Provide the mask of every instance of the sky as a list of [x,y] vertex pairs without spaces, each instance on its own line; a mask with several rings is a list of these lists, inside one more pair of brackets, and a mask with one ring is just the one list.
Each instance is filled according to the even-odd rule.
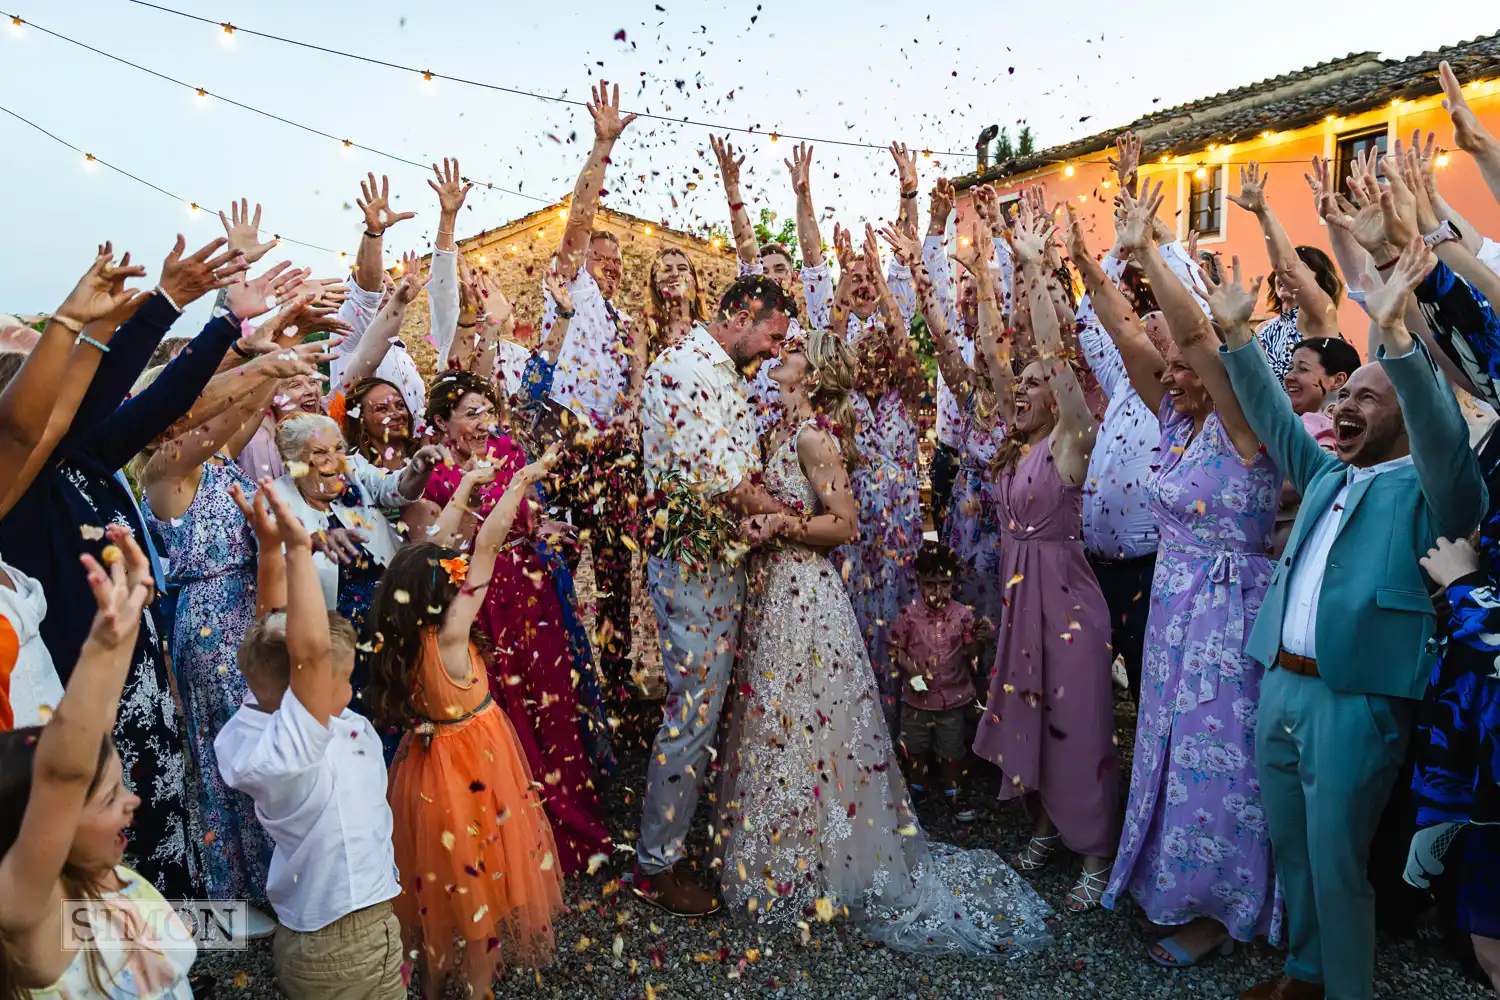
[[[935,177],[972,171],[974,139],[985,125],[1032,126],[1040,148],[1120,126],[1141,115],[1360,50],[1397,58],[1500,30],[1493,4],[1464,0],[1423,7],[1373,0],[1349,18],[1342,5],[1273,0],[1247,5],[1072,0],[1068,3],[966,5],[844,0],[748,3],[610,2],[440,4],[398,0],[160,0],[161,5],[211,20],[207,25],[124,0],[0,0],[0,10],[32,24],[0,23],[0,105],[80,148],[206,209],[199,212],[111,171],[0,112],[0,312],[45,312],[60,303],[106,238],[156,274],[178,232],[193,249],[222,234],[216,212],[242,196],[264,205],[263,229],[337,253],[283,243],[265,262],[286,259],[326,277],[346,272],[364,224],[354,202],[366,171],[389,175],[395,208],[419,213],[386,236],[387,263],[403,250],[429,250],[438,209],[424,170],[335,142],[166,81],[44,34],[43,27],[205,90],[324,132],[424,163],[456,155],[466,176],[511,190],[474,190],[457,225],[459,239],[534,211],[569,192],[593,138],[586,109],[364,63],[220,29],[221,22],[410,66],[549,96],[583,99],[598,78],[620,82],[624,109],[784,134],[733,137],[748,155],[742,176],[752,215],[763,205],[788,216],[794,208],[784,164],[796,135],[934,150],[920,165],[924,192]],[[728,222],[705,127],[640,119],[616,146],[606,187],[608,206],[684,228]],[[898,189],[889,152],[820,144],[814,152],[813,198],[824,215],[847,225],[893,217]],[[188,319],[207,319],[202,302]]]

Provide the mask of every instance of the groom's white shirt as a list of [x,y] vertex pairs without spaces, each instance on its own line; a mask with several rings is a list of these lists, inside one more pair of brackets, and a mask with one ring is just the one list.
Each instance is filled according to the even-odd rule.
[[653,487],[658,476],[677,468],[709,498],[725,493],[762,468],[756,449],[756,426],[744,379],[731,358],[703,325],[695,325],[687,337],[660,355],[646,373],[642,401],[644,459],[647,480]]

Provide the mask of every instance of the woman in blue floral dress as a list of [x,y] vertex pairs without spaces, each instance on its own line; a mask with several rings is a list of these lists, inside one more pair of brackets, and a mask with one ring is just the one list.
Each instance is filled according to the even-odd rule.
[[[1261,935],[1279,939],[1279,913],[1268,830],[1253,756],[1262,667],[1244,649],[1271,578],[1270,545],[1282,478],[1239,407],[1201,304],[1168,266],[1150,236],[1161,186],[1138,203],[1126,193],[1120,198],[1129,208],[1117,245],[1142,266],[1170,329],[1171,341],[1159,347],[1083,247],[1081,229],[1073,224],[1070,247],[1136,391],[1157,413],[1162,429],[1155,472],[1146,484],[1161,532],[1147,632],[1129,799],[1118,854],[1101,904],[1111,909],[1124,894],[1133,896],[1151,922],[1174,930],[1148,950],[1152,960],[1169,967],[1185,966]],[[1234,282],[1215,287],[1209,303],[1216,309],[1254,310],[1254,297]]]
[[233,462],[221,458],[204,463],[195,494],[182,517],[161,520],[152,512],[148,497],[142,508],[149,525],[166,544],[170,560],[169,583],[180,588],[175,626],[170,645],[183,710],[188,748],[198,771],[196,786],[203,833],[199,851],[205,888],[209,898],[263,900],[272,845],[256,818],[251,798],[225,786],[220,776],[212,743],[219,730],[239,708],[248,689],[235,661],[239,644],[254,620],[256,604],[256,552],[253,534],[229,494],[230,485],[238,484],[247,497],[255,493],[256,485]]

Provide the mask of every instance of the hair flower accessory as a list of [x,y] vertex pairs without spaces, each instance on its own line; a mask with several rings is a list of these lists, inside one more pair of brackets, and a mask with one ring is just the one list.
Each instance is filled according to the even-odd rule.
[[342,427],[345,420],[347,403],[346,398],[342,392],[336,392],[329,398],[327,406],[327,415]]
[[467,556],[459,555],[452,558],[440,560],[439,565],[448,575],[449,582],[455,585],[461,585],[466,579],[469,568],[469,562]]

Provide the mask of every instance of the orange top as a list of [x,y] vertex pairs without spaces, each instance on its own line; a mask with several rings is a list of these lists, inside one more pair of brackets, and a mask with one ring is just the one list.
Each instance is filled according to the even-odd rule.
[[423,630],[420,663],[417,680],[418,687],[412,702],[424,718],[437,722],[458,719],[473,713],[481,707],[490,693],[483,661],[472,641],[468,644],[469,676],[467,683],[461,684],[453,679],[444,665],[439,645],[439,627],[433,626]]

